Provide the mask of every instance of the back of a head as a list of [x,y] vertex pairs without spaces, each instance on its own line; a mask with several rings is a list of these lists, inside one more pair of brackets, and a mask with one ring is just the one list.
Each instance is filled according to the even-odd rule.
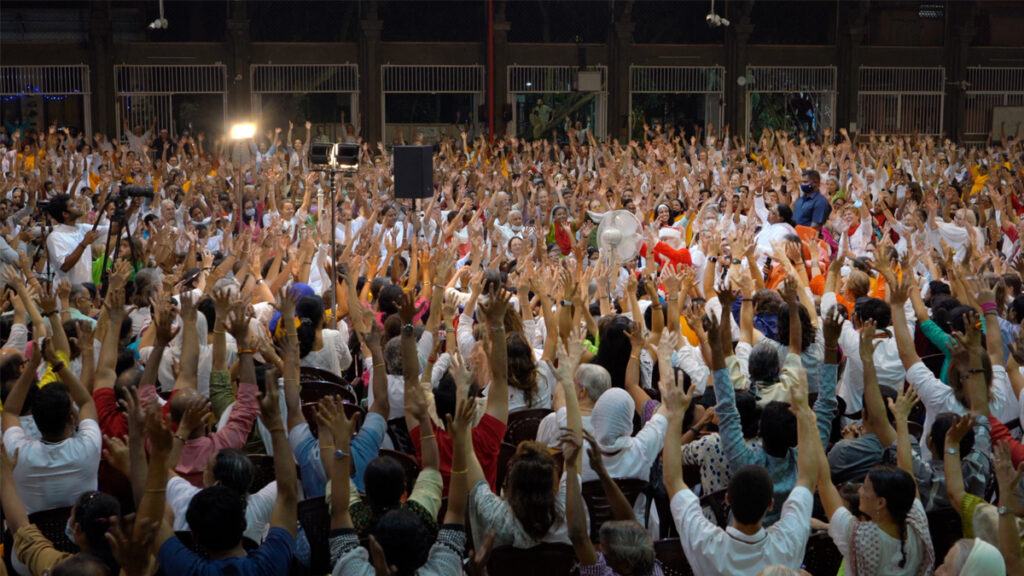
[[903,469],[889,465],[879,465],[870,469],[867,476],[877,497],[886,499],[886,508],[895,521],[902,522],[910,511],[916,496],[916,484],[913,477]]
[[240,450],[232,448],[224,448],[217,453],[212,471],[215,479],[219,485],[229,488],[243,496],[248,494],[254,478],[254,467],[248,456]]
[[105,563],[97,557],[88,554],[80,553],[68,558],[59,564],[49,572],[50,576],[109,576],[111,571]]
[[747,465],[738,469],[731,478],[727,489],[727,493],[733,516],[736,522],[747,525],[753,525],[761,521],[771,506],[773,497],[773,481],[768,471],[764,467],[753,465]]
[[400,463],[392,457],[386,456],[379,456],[368,463],[364,472],[364,484],[366,488],[366,496],[371,506],[378,511],[393,508],[401,503],[401,498],[406,489],[406,480],[404,470]]
[[611,377],[607,370],[601,366],[594,364],[581,364],[577,369],[575,376],[579,386],[585,390],[589,399],[595,403],[600,395],[611,387]]
[[44,437],[61,435],[68,423],[72,408],[67,386],[60,382],[53,382],[38,389],[35,394],[33,400],[32,414],[38,429]]
[[222,486],[211,486],[196,493],[189,504],[186,514],[186,518],[196,542],[213,553],[226,551],[238,545],[247,526],[246,513],[247,499],[230,488]]
[[386,373],[390,375],[403,375],[401,336],[395,336],[386,341],[384,348],[384,357]]
[[891,324],[891,307],[883,300],[872,297],[865,297],[857,300],[854,307],[854,312],[861,321],[869,320],[874,320],[878,329],[888,328]]
[[110,518],[121,515],[121,507],[117,498],[106,493],[92,491],[84,493],[77,501],[73,513],[75,519],[89,544],[92,555],[113,570],[117,568],[117,563],[111,550],[109,542],[105,537],[111,527]]
[[740,420],[743,437],[746,439],[751,439],[757,436],[760,424],[760,418],[761,410],[757,405],[757,400],[755,396],[749,391],[737,391],[735,399],[736,409],[740,416]]
[[757,343],[752,349],[748,361],[748,370],[751,381],[758,383],[773,384],[779,381],[781,372],[781,363],[777,349],[774,343],[766,339]]
[[305,296],[296,304],[295,311],[295,316],[300,322],[297,330],[300,352],[300,357],[305,357],[312,349],[315,342],[316,332],[316,328],[322,321],[324,317],[324,309],[322,299],[318,296]]
[[789,449],[797,445],[797,422],[794,414],[790,411],[788,402],[772,401],[762,408],[760,420],[760,433],[764,451],[771,456],[779,458],[784,457]]
[[404,297],[404,292],[400,286],[391,284],[387,284],[381,287],[377,301],[378,311],[382,312],[387,315],[396,314]]
[[457,390],[455,382],[450,372],[446,371],[439,381],[437,386],[434,391],[435,410],[442,423],[446,421],[446,415],[452,415],[454,419],[457,397]]
[[516,452],[509,462],[505,484],[506,498],[515,516],[527,534],[538,540],[547,534],[556,517],[555,501],[557,481],[555,477],[556,464],[546,446],[534,442],[524,441],[517,448]]
[[[812,322],[810,316],[805,307],[801,304],[797,303],[798,317],[801,323],[801,352],[805,351],[814,343],[816,335],[816,327]],[[773,339],[782,344],[788,345],[789,341],[790,326],[789,317],[789,308],[788,304],[784,303],[779,306],[779,316],[778,329]]]
[[427,560],[429,552],[435,540],[430,530],[416,514],[403,508],[398,508],[388,512],[379,519],[373,531],[374,536],[384,551],[388,564],[397,567],[397,576],[412,576]]
[[850,270],[848,277],[847,275],[845,286],[851,297],[855,300],[859,298],[867,296],[870,292],[870,276],[866,273],[858,269]]
[[[944,412],[935,417],[929,436],[934,447],[933,454],[944,454],[946,447],[945,443],[947,431],[957,422],[958,415],[952,412]],[[972,451],[975,441],[973,427],[967,431],[967,432],[961,440],[958,447],[960,454],[966,456]]]
[[635,520],[617,520],[605,522],[600,529],[600,537],[601,549],[609,566],[621,573],[627,570],[635,576],[645,576],[653,573],[655,562],[655,554],[651,538],[645,529]]
[[537,365],[532,347],[520,333],[510,333],[507,338],[507,344],[508,386],[523,391],[526,397],[528,407],[533,393],[537,387]]

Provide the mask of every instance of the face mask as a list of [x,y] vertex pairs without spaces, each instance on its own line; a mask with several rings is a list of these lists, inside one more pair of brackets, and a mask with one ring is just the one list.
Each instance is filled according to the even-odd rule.
[[801,183],[800,188],[803,194],[808,194],[814,191],[814,186],[811,184],[802,184]]
[[521,232],[524,228],[524,226],[520,225],[518,226],[514,225],[510,225],[511,230],[516,233]]
[[254,216],[256,212],[255,209],[246,209],[245,212],[245,216],[250,218]]
[[64,529],[64,533],[70,542],[75,542],[75,540],[72,529],[70,517],[67,521]]

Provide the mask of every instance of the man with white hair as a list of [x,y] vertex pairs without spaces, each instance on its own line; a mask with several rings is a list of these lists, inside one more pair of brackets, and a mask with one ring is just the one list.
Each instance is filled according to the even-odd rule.
[[[590,414],[598,398],[611,387],[611,376],[605,368],[596,364],[581,364],[575,372],[574,385],[584,430],[591,432],[590,421]],[[559,406],[557,410],[545,416],[538,426],[536,441],[552,448],[559,448],[561,444],[562,428],[567,426],[567,413],[564,403],[564,399],[559,398],[561,391],[559,388],[554,397],[555,406]]]

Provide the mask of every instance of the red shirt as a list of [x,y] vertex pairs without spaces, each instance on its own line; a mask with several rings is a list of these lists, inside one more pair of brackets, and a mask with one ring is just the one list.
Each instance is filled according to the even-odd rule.
[[107,436],[122,438],[128,434],[128,426],[126,418],[119,408],[117,401],[115,392],[113,388],[99,388],[94,391],[93,396],[94,403],[98,414],[98,423],[102,433]]
[[[486,413],[472,432],[474,451],[492,491],[498,494],[498,490],[495,486],[498,460],[501,444],[507,429],[506,424]],[[443,495],[447,496],[449,487],[453,447],[451,436],[444,430],[433,425],[434,433],[437,441],[440,464],[440,472],[444,481]],[[417,454],[418,458],[422,459],[420,440],[420,429],[418,425],[409,432]]]

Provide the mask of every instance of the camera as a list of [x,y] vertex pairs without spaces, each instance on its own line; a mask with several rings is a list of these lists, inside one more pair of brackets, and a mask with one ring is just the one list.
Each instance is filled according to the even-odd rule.
[[154,195],[154,192],[152,188],[133,187],[122,187],[119,191],[119,195],[128,198],[144,198],[153,199]]

